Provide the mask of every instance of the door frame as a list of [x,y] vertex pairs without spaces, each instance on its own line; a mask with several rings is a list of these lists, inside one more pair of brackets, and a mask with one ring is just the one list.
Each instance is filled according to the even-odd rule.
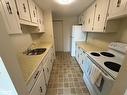
[[[60,52],[64,51],[64,41],[63,37],[64,39],[63,27],[63,20],[53,20],[53,24],[55,22],[61,22],[62,24],[62,51],[57,51],[55,47],[55,52]],[[54,40],[55,38],[55,32],[53,30],[54,36]],[[55,44],[55,39],[54,42]]]

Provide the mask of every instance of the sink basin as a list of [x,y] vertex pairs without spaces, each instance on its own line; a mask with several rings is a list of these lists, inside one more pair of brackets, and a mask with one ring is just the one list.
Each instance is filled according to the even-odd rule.
[[30,50],[25,54],[28,55],[39,55],[43,54],[46,50],[46,48],[38,48]]

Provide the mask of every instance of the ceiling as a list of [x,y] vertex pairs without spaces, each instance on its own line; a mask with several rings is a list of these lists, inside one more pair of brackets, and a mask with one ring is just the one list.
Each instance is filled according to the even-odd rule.
[[53,15],[65,17],[63,16],[75,16],[79,15],[82,11],[90,5],[94,0],[76,0],[72,3],[68,5],[61,5],[55,2],[57,1],[54,0],[33,0],[43,9],[51,9],[53,11]]

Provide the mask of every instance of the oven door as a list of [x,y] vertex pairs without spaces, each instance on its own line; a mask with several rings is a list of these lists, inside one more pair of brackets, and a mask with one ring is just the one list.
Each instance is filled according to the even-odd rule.
[[114,80],[110,75],[105,72],[104,72],[93,63],[91,67],[90,77],[90,81],[92,86],[97,93],[97,95],[109,95],[111,89],[113,85]]
[[89,78],[91,71],[91,67],[93,63],[89,58],[87,54],[83,54],[83,73],[85,73],[85,75]]

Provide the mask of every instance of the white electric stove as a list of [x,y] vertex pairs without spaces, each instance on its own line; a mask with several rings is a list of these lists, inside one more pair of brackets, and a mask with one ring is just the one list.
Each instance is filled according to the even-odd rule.
[[117,76],[119,71],[120,71],[121,66],[124,60],[125,54],[127,50],[127,44],[117,42],[113,42],[109,44],[108,49],[107,51],[91,51],[84,53],[85,58],[84,63],[84,67],[85,67],[84,71],[84,75],[83,78],[89,90],[91,95],[107,95],[109,94],[112,87]]
[[108,51],[93,51],[87,52],[88,55],[90,59],[103,69],[105,71],[109,74],[115,79],[116,78],[122,64],[125,56],[125,54],[127,50],[127,44],[117,42],[113,42],[109,44],[108,49],[109,47]]

